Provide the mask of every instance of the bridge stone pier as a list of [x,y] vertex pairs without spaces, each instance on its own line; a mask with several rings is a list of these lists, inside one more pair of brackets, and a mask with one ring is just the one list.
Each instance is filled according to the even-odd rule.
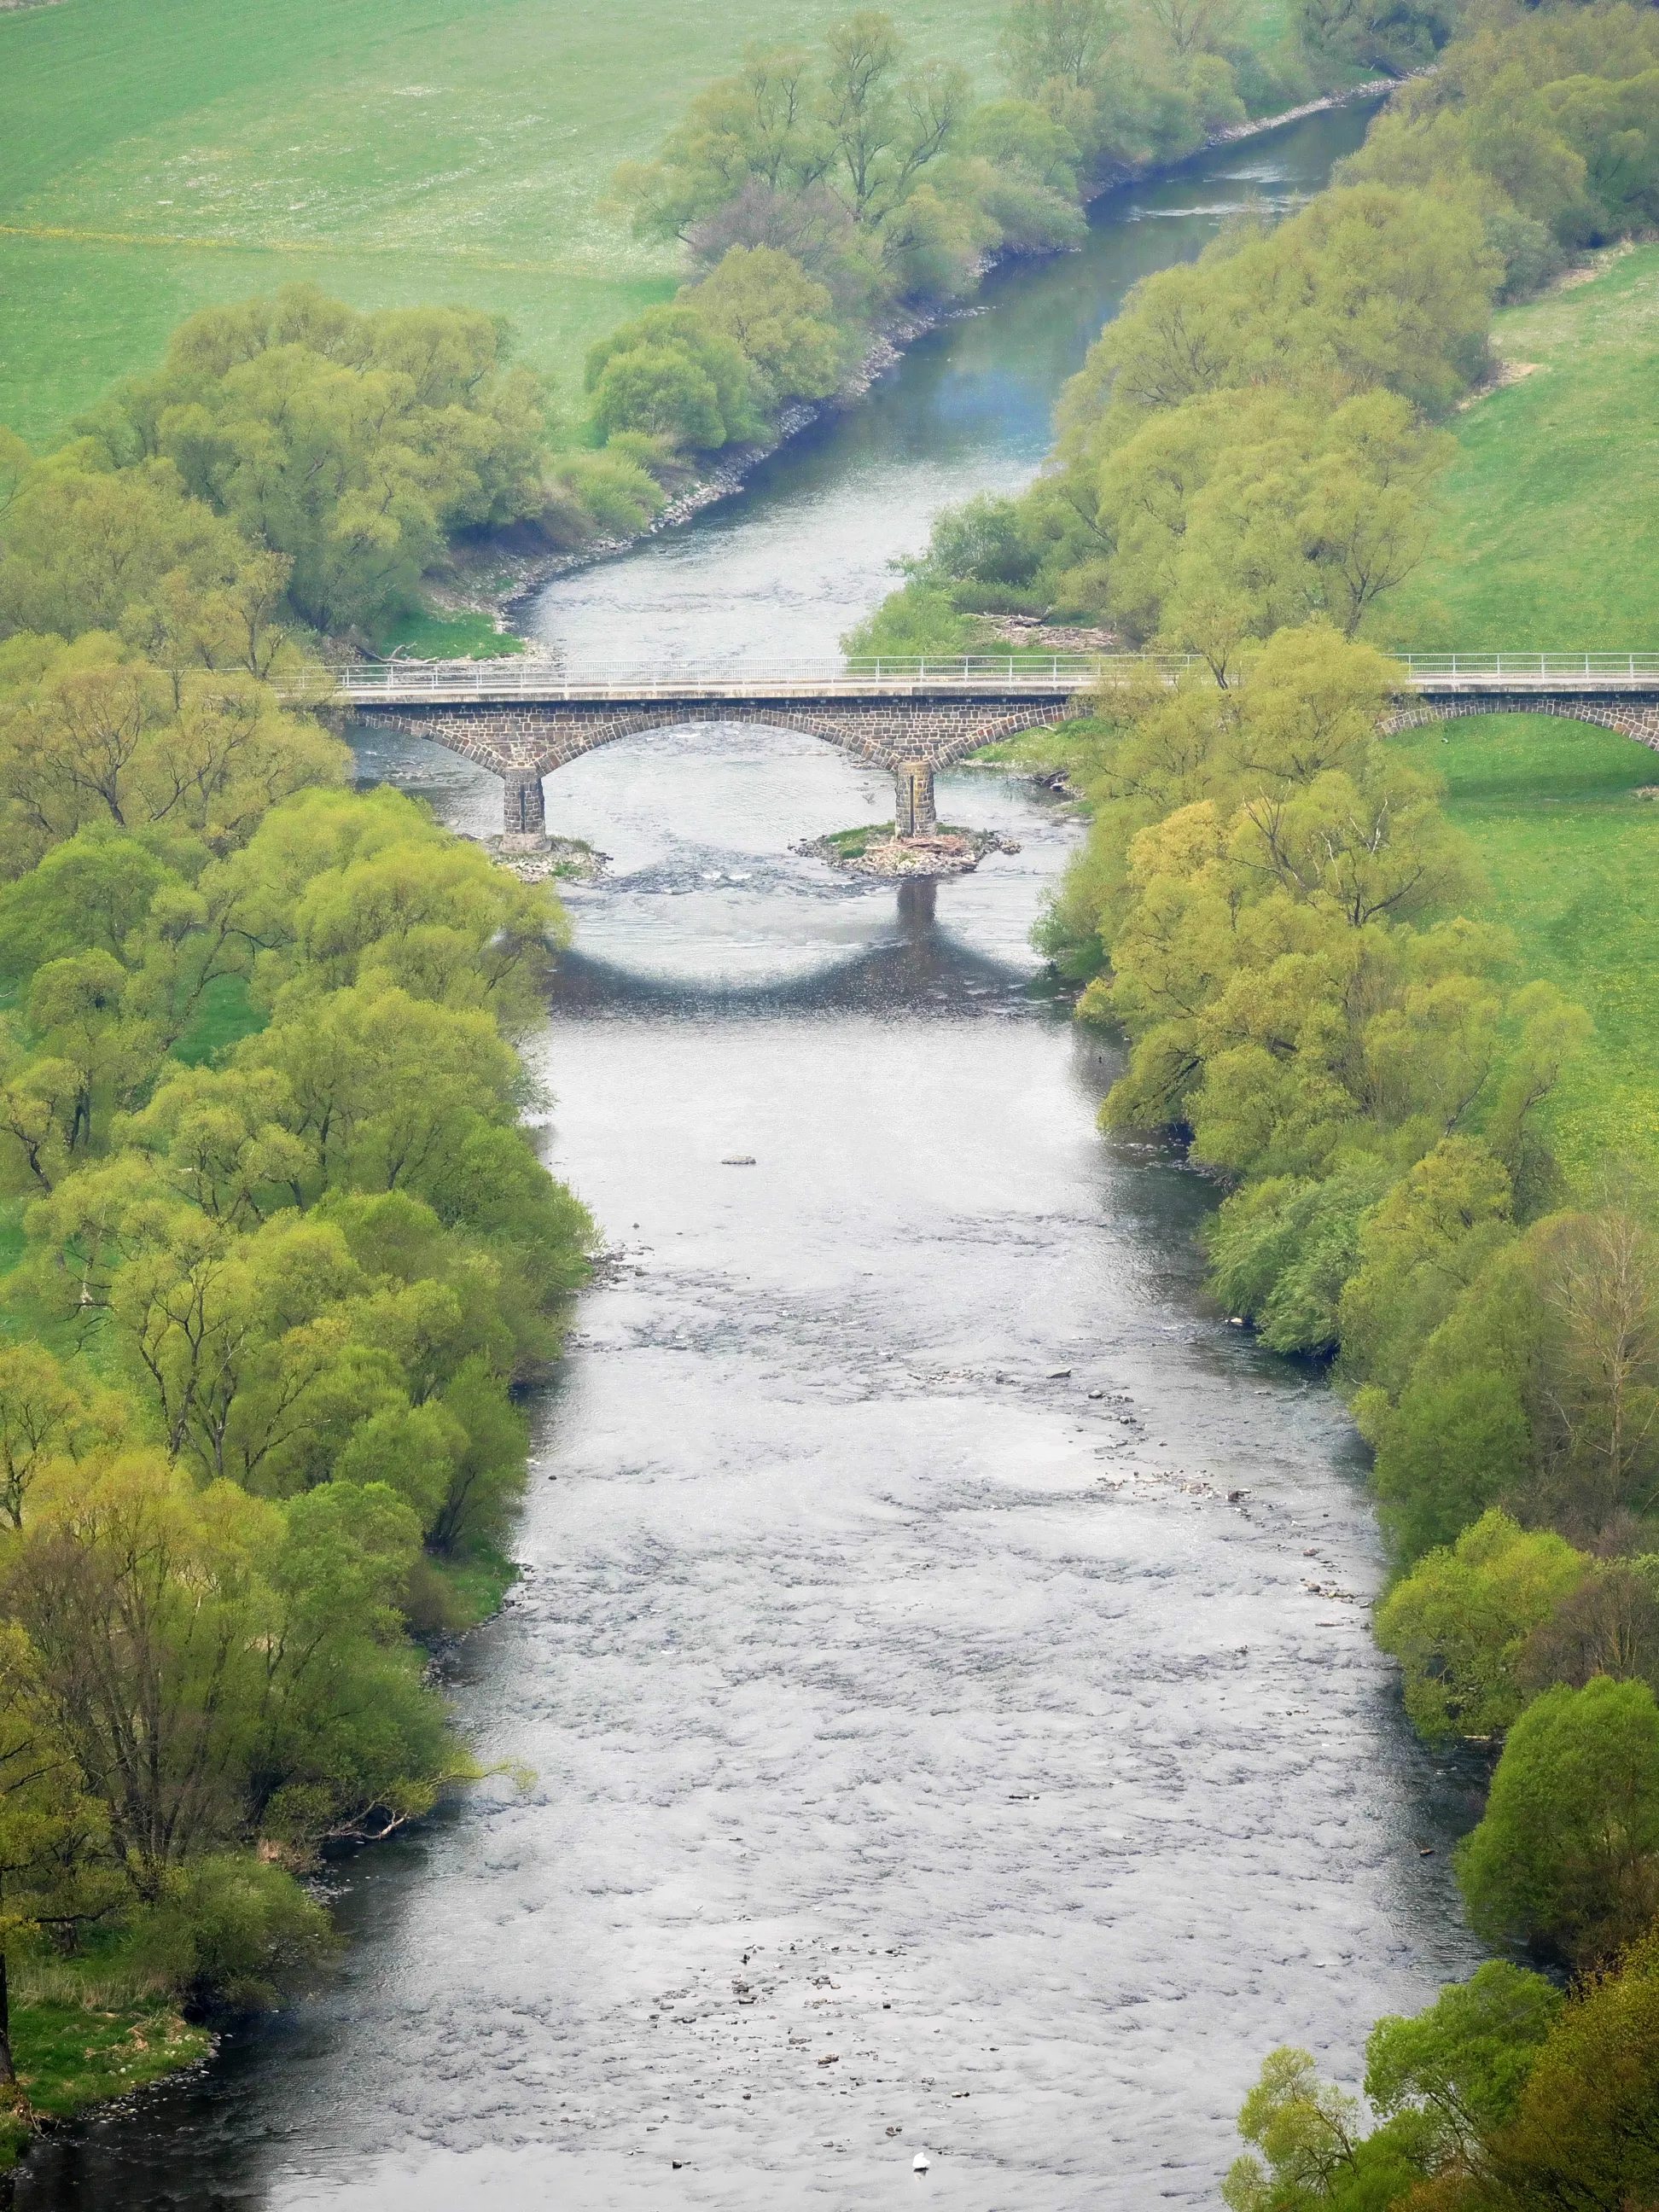
[[[1121,685],[1211,680],[1195,657],[1118,654],[1103,656],[986,656],[945,659],[853,659],[727,674],[628,670],[583,678],[538,663],[513,662],[466,665],[386,663],[346,669],[337,677],[336,702],[362,720],[433,740],[491,770],[503,781],[505,833],[511,843],[534,846],[546,838],[543,779],[580,755],[623,738],[685,724],[750,724],[805,732],[894,774],[898,833],[923,835],[935,827],[934,773],[998,739],[1089,712],[1101,693]],[[1396,656],[1400,698],[1389,730],[1478,714],[1543,713],[1599,724],[1659,750],[1659,653],[1525,654]]]

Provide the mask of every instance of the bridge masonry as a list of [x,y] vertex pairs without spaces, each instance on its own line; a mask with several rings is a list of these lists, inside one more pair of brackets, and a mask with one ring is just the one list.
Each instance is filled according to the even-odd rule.
[[1019,698],[975,696],[968,698],[844,697],[816,705],[794,697],[666,700],[627,708],[583,702],[443,703],[353,702],[356,720],[436,742],[502,778],[505,834],[510,842],[536,845],[546,837],[544,777],[587,752],[625,737],[688,724],[752,724],[811,734],[895,775],[895,823],[899,836],[925,835],[936,826],[933,774],[1001,738],[1059,722],[1080,711],[1071,697]]
[[[901,835],[923,833],[935,827],[934,773],[998,739],[1089,712],[1103,686],[1151,678],[1166,684],[1204,678],[1190,656],[1126,655],[1029,663],[1012,656],[933,661],[800,664],[750,675],[638,672],[578,680],[533,667],[410,670],[390,665],[344,672],[336,697],[362,720],[433,740],[501,777],[508,842],[534,847],[546,837],[543,778],[586,752],[620,738],[684,724],[751,724],[808,733],[895,775],[895,821]],[[1399,660],[1401,702],[1383,727],[1391,732],[1474,714],[1540,713],[1601,726],[1659,750],[1659,653],[1402,657]]]
[[1401,709],[1382,725],[1387,734],[1455,718],[1508,714],[1540,714],[1585,722],[1613,730],[1659,750],[1659,686],[1644,696],[1627,690],[1622,696],[1609,696],[1607,691],[1559,690],[1545,693],[1535,688],[1446,693],[1427,692],[1421,703]]

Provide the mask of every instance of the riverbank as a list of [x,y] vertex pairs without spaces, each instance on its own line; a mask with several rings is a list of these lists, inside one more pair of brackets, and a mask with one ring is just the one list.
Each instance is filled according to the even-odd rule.
[[[762,442],[726,450],[676,490],[660,512],[634,533],[600,538],[578,548],[538,550],[513,536],[453,547],[444,568],[432,572],[423,584],[434,605],[447,615],[492,620],[498,634],[519,641],[512,649],[541,653],[548,648],[518,625],[527,605],[551,582],[611,561],[687,524],[708,509],[742,492],[760,467],[827,417],[854,410],[901,363],[916,340],[947,324],[984,314],[984,304],[972,300],[896,314],[875,332],[856,369],[830,400],[793,404],[782,411],[773,435]],[[1180,161],[1120,168],[1086,195],[1090,204],[1134,185],[1178,176],[1206,153],[1262,137],[1312,117],[1381,99],[1395,86],[1393,79],[1371,79],[1278,113],[1225,127]],[[476,649],[458,632],[451,654],[410,653],[410,658],[489,658],[484,639]],[[980,270],[981,282],[1000,266],[1048,257],[1004,254],[986,256]]]
[[0,2110],[0,2173],[15,2166],[45,2135],[86,2115],[129,2110],[138,2092],[206,2064],[218,2045],[208,2027],[190,2024],[170,2000],[123,1990],[120,1978],[68,1964],[27,1959],[11,1966],[10,2029],[21,2104]]
[[[453,1691],[480,1753],[535,1768],[532,1790],[484,1784],[451,1815],[360,1862],[336,1907],[352,1943],[349,1982],[115,2122],[43,2145],[20,2181],[18,2212],[88,2212],[108,2203],[304,2203],[340,2212],[564,2201],[654,2210],[676,2187],[742,2212],[833,2189],[849,2209],[884,2202],[922,2144],[965,2212],[1210,2202],[1255,2047],[1283,2027],[1342,2057],[1358,2047],[1338,1957],[1364,1958],[1379,2003],[1413,2010],[1466,1955],[1446,1906],[1446,1834],[1431,1763],[1398,1729],[1387,1668],[1324,1589],[1371,1593],[1380,1570],[1340,1407],[1200,1305],[1192,1230],[1212,1194],[1158,1148],[1098,1143],[1091,1120],[1112,1058],[1036,995],[1028,927],[1077,832],[1022,786],[944,772],[945,819],[1011,830],[1022,852],[921,899],[847,881],[781,852],[780,823],[825,835],[858,816],[860,767],[799,733],[743,741],[676,729],[570,764],[562,818],[618,863],[581,901],[533,1071],[556,1093],[548,1151],[627,1249],[585,1294],[560,1389],[536,1401],[535,1474],[514,1545],[527,1569],[501,1618],[469,1641]],[[476,770],[438,799],[458,829],[496,793]]]

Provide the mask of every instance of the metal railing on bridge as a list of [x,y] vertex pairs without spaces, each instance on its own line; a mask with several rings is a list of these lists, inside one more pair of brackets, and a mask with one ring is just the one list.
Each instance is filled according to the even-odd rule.
[[[1169,682],[1206,668],[1199,655],[1151,653],[1060,654],[1016,650],[1004,654],[824,658],[753,665],[665,665],[616,663],[580,667],[538,658],[466,663],[378,662],[356,664],[333,671],[339,697],[368,705],[378,699],[442,702],[526,701],[582,703],[705,698],[741,700],[988,693],[1051,697],[1150,676]],[[1417,689],[1532,690],[1659,688],[1659,653],[1496,653],[1391,654],[1405,684]]]
[[1465,680],[1496,685],[1536,684],[1570,684],[1576,681],[1659,683],[1659,653],[1499,653],[1398,654],[1389,656],[1412,681]]
[[902,690],[1030,690],[1044,693],[1086,688],[1107,672],[1116,677],[1139,671],[1169,678],[1200,664],[1197,656],[1152,654],[1101,655],[1014,653],[1004,655],[848,657],[772,663],[690,665],[607,664],[580,667],[539,659],[465,664],[358,663],[335,672],[340,690],[353,698],[486,696],[496,699],[517,696],[541,701],[672,698],[714,695],[732,698],[799,696],[828,696]]

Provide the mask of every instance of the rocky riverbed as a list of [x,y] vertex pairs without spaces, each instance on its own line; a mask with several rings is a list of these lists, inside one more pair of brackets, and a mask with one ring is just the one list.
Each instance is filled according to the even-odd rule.
[[972,872],[984,857],[994,852],[1018,854],[1022,847],[999,830],[941,828],[929,835],[900,837],[885,823],[864,831],[838,833],[801,842],[790,848],[801,856],[823,860],[842,872],[883,880],[951,878]]

